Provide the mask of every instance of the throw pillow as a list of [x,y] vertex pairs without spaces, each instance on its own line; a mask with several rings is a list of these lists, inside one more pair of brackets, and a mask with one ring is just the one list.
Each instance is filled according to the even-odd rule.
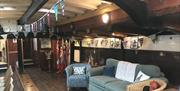
[[152,91],[159,88],[160,86],[160,84],[156,81],[154,80],[150,82],[150,91]]
[[73,67],[73,74],[77,75],[84,74],[85,74],[85,67],[83,66],[81,67]]
[[111,77],[115,77],[115,67],[113,66],[105,66],[103,70],[103,75],[110,76]]
[[151,77],[147,75],[141,71],[139,71],[139,74],[138,72],[136,79],[135,77],[135,82],[147,80]]

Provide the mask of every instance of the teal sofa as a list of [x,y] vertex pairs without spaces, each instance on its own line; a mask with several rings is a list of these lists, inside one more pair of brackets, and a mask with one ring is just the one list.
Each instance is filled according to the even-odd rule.
[[[100,66],[100,67],[93,68],[90,70],[89,87],[88,86],[89,91],[126,91],[127,85],[132,84],[133,84],[133,83],[125,81],[118,79],[117,79],[114,77],[107,76],[103,75],[103,70],[105,66],[113,66],[114,66],[116,70],[117,66],[119,60],[114,59],[110,58],[109,57],[106,61],[106,65],[104,66]],[[150,76],[152,77],[149,79],[153,79],[156,78],[164,80],[165,82],[169,81],[163,76],[165,75],[161,72],[159,67],[154,65],[143,65],[138,64],[135,71],[135,78],[140,70],[141,71]]]

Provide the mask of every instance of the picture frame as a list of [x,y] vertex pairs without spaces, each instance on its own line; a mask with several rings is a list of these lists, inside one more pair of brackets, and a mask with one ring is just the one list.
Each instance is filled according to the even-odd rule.
[[40,39],[41,49],[47,48],[51,48],[51,40],[47,38],[42,38]]

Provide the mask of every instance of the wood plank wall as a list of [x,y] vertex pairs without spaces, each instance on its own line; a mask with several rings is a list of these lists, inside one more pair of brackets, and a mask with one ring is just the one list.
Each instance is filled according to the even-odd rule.
[[96,51],[95,56],[95,60],[102,61],[104,61],[104,62],[100,62],[98,63],[102,63],[99,65],[103,65],[103,63],[105,64],[105,62],[106,59],[109,58],[114,58],[116,59],[128,61],[143,64],[151,64],[159,66],[161,69],[165,74],[165,75],[169,80],[171,84],[175,84],[179,85],[180,83],[180,52],[164,51],[160,51],[142,50],[128,50],[116,49],[98,48],[81,48],[82,53],[81,54],[81,61],[84,62],[88,62],[88,56],[92,50],[93,53],[94,49]]

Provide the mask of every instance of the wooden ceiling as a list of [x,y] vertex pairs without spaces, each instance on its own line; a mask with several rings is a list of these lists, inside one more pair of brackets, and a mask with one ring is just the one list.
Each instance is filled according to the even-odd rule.
[[[32,1],[30,0],[0,0],[0,19],[15,19],[16,20],[20,18],[24,13],[30,5]],[[14,10],[5,9],[3,8],[11,8]]]
[[[98,15],[104,13],[112,11],[116,9],[119,9],[119,7],[112,3],[108,3],[101,0],[64,0],[65,4],[65,14],[64,16],[60,14],[59,13],[58,18],[58,22],[57,20],[56,25],[64,24],[74,22],[80,20],[81,20]],[[35,14],[34,15],[30,20],[29,23],[31,23],[37,20],[45,14],[47,12],[40,12],[40,11]],[[49,9],[53,6],[56,1],[57,0],[50,0],[40,9]],[[55,19],[54,14],[51,14],[52,22],[55,22]],[[61,9],[59,9],[59,11],[61,14]]]

